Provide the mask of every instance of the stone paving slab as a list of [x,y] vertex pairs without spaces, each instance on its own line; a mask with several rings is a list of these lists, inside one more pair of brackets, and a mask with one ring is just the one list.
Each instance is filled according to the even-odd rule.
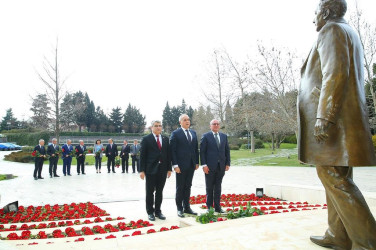
[[[62,177],[58,178],[49,178],[48,169],[48,165],[45,163],[42,174],[45,179],[35,181],[32,176],[34,165],[29,163],[22,163],[8,162],[3,160],[3,155],[10,152],[0,152],[0,173],[18,175],[17,179],[2,181],[0,183],[0,196],[1,194],[0,206],[19,200],[20,204],[25,205],[60,204],[75,202],[83,202],[90,201],[94,203],[101,202],[129,201],[134,200],[144,200],[145,196],[145,182],[140,179],[138,174],[122,174],[120,169],[116,169],[117,173],[112,173],[108,174],[106,167],[102,169],[102,174],[95,174],[95,166],[86,166],[87,175],[79,175],[75,172],[76,166],[72,166],[72,176],[63,176],[61,166],[58,166],[58,174]],[[314,167],[240,167],[236,166],[230,168],[223,180],[222,189],[222,193],[254,193],[256,187],[264,187],[265,189],[266,184],[277,183],[284,185],[305,185],[322,187]],[[376,178],[376,168],[365,167],[363,168],[355,168],[354,173],[354,179],[362,192],[376,193],[376,185],[374,185]],[[192,186],[192,195],[205,194],[205,183],[203,169],[198,169],[195,174]],[[167,180],[164,192],[164,198],[174,199],[175,195],[175,173]]]

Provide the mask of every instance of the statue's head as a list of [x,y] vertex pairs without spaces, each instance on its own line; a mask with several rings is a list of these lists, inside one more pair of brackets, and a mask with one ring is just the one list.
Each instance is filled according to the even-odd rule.
[[330,20],[341,18],[344,16],[347,10],[347,4],[346,0],[320,0],[319,4],[316,10],[315,15],[314,23],[316,26],[316,31],[320,31],[323,26]]

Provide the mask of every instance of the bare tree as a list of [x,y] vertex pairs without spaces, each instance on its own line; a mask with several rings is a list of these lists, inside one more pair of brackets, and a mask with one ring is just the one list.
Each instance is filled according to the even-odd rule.
[[373,75],[373,63],[375,63],[376,55],[376,26],[369,23],[364,19],[362,11],[359,9],[357,0],[355,0],[356,10],[351,14],[349,22],[356,30],[358,33],[360,40],[362,46],[364,51],[364,66],[366,73],[366,77],[365,82],[369,87],[370,93],[372,98],[375,111],[376,111],[376,95],[374,87],[372,83]]
[[229,101],[231,97],[230,91],[228,90],[229,86],[227,81],[227,77],[228,73],[225,64],[224,59],[220,51],[216,50],[213,53],[213,58],[211,62],[210,60],[208,73],[207,86],[206,84],[207,89],[202,91],[205,97],[212,106],[214,111],[218,116],[221,121],[224,121],[225,115],[225,109],[227,101]]
[[253,69],[250,75],[251,81],[261,88],[260,89],[265,90],[271,94],[276,107],[279,107],[279,112],[281,112],[283,118],[295,132],[297,135],[296,97],[287,94],[296,90],[297,71],[294,64],[296,59],[295,53],[291,52],[287,49],[281,49],[274,47],[269,49],[260,44],[259,42],[258,47],[259,60],[252,61]]
[[46,94],[49,102],[53,108],[52,111],[52,119],[54,122],[54,126],[53,124],[55,136],[59,140],[60,128],[60,109],[59,111],[61,101],[64,97],[66,93],[63,89],[66,79],[62,79],[60,73],[60,69],[58,49],[58,39],[57,39],[55,48],[53,50],[53,58],[54,59],[50,60],[46,57],[44,57],[43,64],[43,73],[37,72],[39,78],[43,83],[46,87]]

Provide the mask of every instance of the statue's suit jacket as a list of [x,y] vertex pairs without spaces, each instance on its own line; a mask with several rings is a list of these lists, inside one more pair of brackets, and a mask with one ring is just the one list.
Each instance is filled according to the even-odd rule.
[[[299,132],[298,140],[299,160],[305,163],[320,165],[337,166],[371,166],[376,165],[375,155],[370,132],[364,92],[363,57],[363,53],[360,41],[357,35],[349,25],[342,19],[328,22],[323,26],[318,35],[318,39],[311,51],[301,70],[301,79],[298,98],[298,110]],[[314,127],[317,118],[323,119],[333,123],[328,132],[329,138],[322,144],[316,142],[314,135]]]

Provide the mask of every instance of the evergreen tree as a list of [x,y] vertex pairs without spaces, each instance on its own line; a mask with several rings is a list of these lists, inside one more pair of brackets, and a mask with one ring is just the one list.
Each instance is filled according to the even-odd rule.
[[129,104],[125,112],[123,122],[123,127],[125,132],[128,133],[143,133],[146,125],[145,118],[140,112],[140,110],[133,106]]
[[33,116],[31,118],[32,122],[32,126],[35,128],[43,128],[50,127],[51,123],[50,114],[51,116],[51,107],[48,106],[49,102],[46,94],[39,94],[34,98],[32,100],[32,107],[29,109],[33,112]]
[[165,133],[170,133],[171,131],[171,110],[168,102],[167,101],[166,106],[163,111],[162,117],[162,121],[163,127]]
[[113,130],[111,129],[113,126],[114,131],[118,133],[121,133],[122,131],[122,125],[123,115],[121,112],[121,108],[119,107],[115,107],[117,108],[113,108],[111,114],[109,115],[110,125],[110,130]]
[[19,127],[19,123],[16,118],[15,118],[13,113],[12,108],[10,108],[6,110],[6,114],[3,118],[1,123],[0,124],[0,130],[7,130],[16,129]]
[[87,93],[85,93],[85,105],[86,103],[85,116],[86,124],[85,124],[89,132],[90,130],[91,132],[92,125],[94,124],[95,120],[95,106],[93,101],[91,101]]

